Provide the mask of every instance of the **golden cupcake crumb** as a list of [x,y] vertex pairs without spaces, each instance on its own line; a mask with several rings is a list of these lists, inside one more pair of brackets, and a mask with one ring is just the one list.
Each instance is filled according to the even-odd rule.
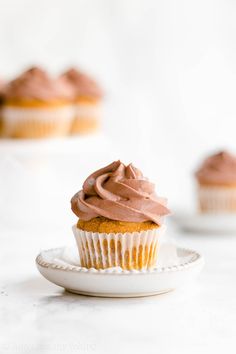
[[82,230],[90,232],[109,233],[116,233],[137,232],[151,230],[159,227],[158,225],[151,221],[140,222],[127,222],[111,220],[107,218],[103,217],[97,217],[88,221],[82,220],[80,219],[77,224],[77,227]]
[[32,100],[28,99],[9,99],[4,102],[5,107],[6,106],[20,108],[48,108],[46,109],[61,107],[66,106],[68,105],[68,101],[70,102],[71,100],[65,100],[59,99],[49,100],[45,101],[37,99]]
[[223,182],[225,183],[219,182],[198,182],[198,183],[200,187],[219,188],[235,188],[236,186],[236,181],[234,182]]

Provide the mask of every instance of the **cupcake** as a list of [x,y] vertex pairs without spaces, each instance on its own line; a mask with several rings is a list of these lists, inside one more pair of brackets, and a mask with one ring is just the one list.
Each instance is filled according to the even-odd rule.
[[5,90],[5,98],[2,112],[3,128],[3,133],[5,137],[18,138],[38,138],[63,136],[69,133],[73,116],[73,107],[71,103],[73,96],[73,91],[70,85],[64,79],[53,79],[44,71],[36,67],[28,70],[14,80],[8,83]]
[[202,165],[196,173],[196,177],[198,184],[199,206],[200,211],[204,213],[236,213],[236,157],[226,151],[223,151],[211,156],[204,161]]
[[103,95],[103,93],[101,89],[95,81],[87,75],[75,69],[70,69],[61,76],[61,77],[66,79],[70,83],[74,90],[75,97],[74,102],[74,118],[73,123],[71,129],[71,134],[76,134],[94,132],[99,128],[101,116],[101,102]]
[[116,161],[92,174],[84,181],[83,189],[73,196],[71,202],[72,210],[79,219],[77,224],[74,228],[74,232],[78,248],[82,267],[100,269],[112,267],[120,267],[123,269],[143,269],[150,268],[156,265],[158,253],[160,238],[164,231],[163,219],[169,212],[166,206],[167,201],[163,198],[157,197],[155,193],[155,186],[144,177],[140,171],[131,164],[127,166],[120,161]]
[[0,104],[1,106],[3,101],[5,88],[6,85],[4,81],[0,80]]
[[2,113],[2,109],[4,100],[4,95],[5,85],[4,81],[0,80],[0,136],[1,138],[3,127]]

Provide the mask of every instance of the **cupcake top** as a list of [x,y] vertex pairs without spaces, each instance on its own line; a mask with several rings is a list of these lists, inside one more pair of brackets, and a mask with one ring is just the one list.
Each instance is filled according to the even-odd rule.
[[170,214],[166,206],[168,200],[156,196],[155,191],[155,185],[144,178],[141,172],[131,164],[126,165],[119,161],[115,161],[109,165],[91,174],[85,181],[83,185],[83,189],[74,195],[71,201],[72,211],[81,219],[86,221],[96,217],[104,217],[113,220],[129,222],[139,222],[152,221],[158,225],[162,225],[164,215]]
[[88,97],[92,98],[99,99],[103,97],[103,92],[99,85],[90,77],[84,73],[81,72],[73,68],[72,68],[67,71],[60,77],[65,78],[66,78],[73,88],[76,97]]
[[5,91],[5,96],[6,100],[35,100],[44,101],[61,100],[65,100],[72,99],[74,94],[72,88],[65,79],[54,79],[49,76],[45,71],[37,67],[33,67],[23,73],[18,77],[7,84]]
[[0,93],[3,92],[5,85],[4,81],[0,79]]
[[1,104],[4,98],[4,94],[6,85],[4,81],[0,80],[0,104]]
[[209,157],[205,160],[199,169],[195,174],[198,181],[203,184],[232,184],[236,183],[236,156],[233,155],[226,151],[222,151]]

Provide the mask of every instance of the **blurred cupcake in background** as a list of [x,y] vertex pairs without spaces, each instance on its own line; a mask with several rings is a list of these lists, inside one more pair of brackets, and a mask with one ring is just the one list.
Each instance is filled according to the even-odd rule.
[[1,104],[3,103],[4,93],[6,85],[6,83],[2,80],[0,78],[0,104]]
[[85,180],[82,190],[75,194],[71,201],[72,211],[80,218],[77,224],[74,228],[74,232],[80,256],[82,267],[101,269],[118,266],[124,269],[140,269],[152,267],[156,265],[160,241],[160,237],[165,230],[164,221],[164,216],[170,213],[166,206],[166,199],[158,197],[155,193],[155,185],[143,177],[142,173],[131,164],[127,166],[118,160],[109,165],[93,173]]
[[99,85],[91,77],[73,68],[64,73],[61,77],[66,79],[73,87],[75,96],[74,103],[75,114],[71,130],[71,134],[81,134],[93,132],[98,130],[100,124],[101,116],[101,104],[103,96],[103,92]]
[[2,110],[4,99],[4,95],[5,87],[6,85],[4,81],[0,80],[0,136],[2,135],[3,125],[2,114]]
[[73,91],[70,85],[64,79],[53,79],[42,69],[35,67],[28,70],[12,81],[7,84],[4,94],[4,102],[2,112],[2,130],[4,137],[17,138],[42,138],[63,136],[68,134],[70,130],[73,118],[73,107],[71,103],[73,99]]
[[236,156],[233,155],[226,151],[222,151],[211,156],[206,159],[196,173],[196,177],[198,184],[199,208],[202,213],[236,213]]

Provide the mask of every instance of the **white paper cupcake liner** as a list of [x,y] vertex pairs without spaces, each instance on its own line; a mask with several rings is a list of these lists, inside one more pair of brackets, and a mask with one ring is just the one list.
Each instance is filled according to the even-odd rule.
[[102,107],[100,103],[86,103],[80,102],[76,104],[75,104],[74,108],[75,112],[75,118],[80,119],[100,119],[102,114]]
[[229,213],[236,212],[236,187],[219,187],[199,186],[198,190],[199,198],[199,207],[202,212],[215,213]]
[[23,126],[26,130],[28,126],[31,131],[35,129],[34,133],[37,137],[37,129],[43,131],[39,131],[39,135],[43,135],[51,132],[57,134],[68,133],[70,130],[74,115],[74,109],[72,105],[67,105],[60,107],[52,107],[48,108],[40,107],[35,108],[15,107],[11,107],[9,106],[3,107],[1,115],[2,119],[3,133],[4,136],[9,137],[14,136],[16,130]]
[[103,269],[113,267],[120,267],[123,269],[145,269],[150,268],[156,265],[160,239],[165,230],[165,226],[163,225],[156,229],[146,231],[129,233],[121,234],[123,233],[96,233],[84,231],[74,226],[73,229],[79,252],[81,263],[82,266],[88,268]]

